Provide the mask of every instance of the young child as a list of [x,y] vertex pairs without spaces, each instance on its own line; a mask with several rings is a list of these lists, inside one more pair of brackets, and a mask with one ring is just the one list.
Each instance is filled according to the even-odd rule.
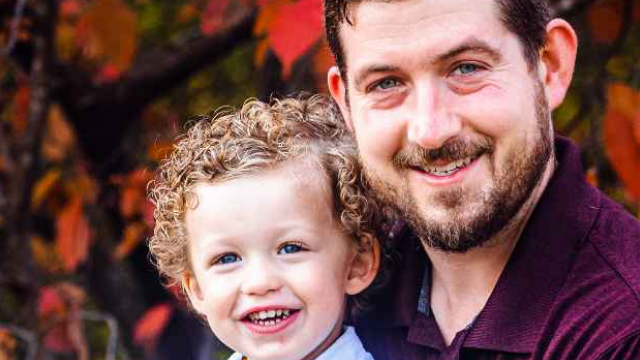
[[256,100],[248,101],[240,111],[221,113],[200,120],[180,139],[171,155],[160,166],[155,181],[150,184],[150,197],[155,206],[155,232],[148,245],[161,273],[175,283],[181,283],[194,309],[205,318],[216,336],[236,352],[230,359],[326,360],[333,359],[372,360],[352,328],[342,326],[348,296],[360,293],[373,282],[380,263],[380,246],[367,226],[374,211],[363,193],[355,146],[330,102],[320,95],[305,100],[287,99],[267,104]]

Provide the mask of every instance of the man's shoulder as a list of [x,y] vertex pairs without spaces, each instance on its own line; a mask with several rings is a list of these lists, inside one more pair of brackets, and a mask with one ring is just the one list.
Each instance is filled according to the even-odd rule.
[[[585,240],[578,248],[570,271],[548,317],[542,336],[547,351],[579,351],[571,358],[596,358],[600,354],[605,354],[631,338],[635,339],[640,336],[640,223],[618,204],[601,194],[601,199],[597,217]],[[556,358],[559,354],[545,354],[545,358]]]
[[603,266],[616,274],[619,280],[635,294],[636,300],[640,303],[640,222],[621,206],[604,195],[600,195],[602,199],[598,216],[585,242],[584,246],[591,246],[605,262]]

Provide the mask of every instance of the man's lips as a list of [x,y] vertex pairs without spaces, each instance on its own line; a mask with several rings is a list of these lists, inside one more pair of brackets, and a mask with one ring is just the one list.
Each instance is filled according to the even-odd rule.
[[479,154],[452,160],[439,160],[434,162],[430,162],[426,164],[415,165],[409,166],[413,170],[418,171],[437,178],[440,177],[445,178],[453,175],[457,172],[466,168],[472,163],[480,157],[482,153]]
[[455,161],[440,167],[410,167],[413,171],[419,175],[421,179],[432,185],[448,185],[460,181],[468,171],[475,167],[478,162],[480,157],[476,157],[474,158],[467,158]]

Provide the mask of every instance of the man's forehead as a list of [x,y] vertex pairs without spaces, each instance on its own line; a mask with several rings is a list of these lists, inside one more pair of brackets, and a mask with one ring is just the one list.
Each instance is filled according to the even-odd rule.
[[345,9],[348,26],[356,27],[359,25],[364,25],[376,22],[382,17],[388,17],[390,13],[395,17],[399,19],[416,21],[433,16],[447,14],[453,14],[461,12],[478,12],[483,10],[488,11],[499,17],[499,11],[495,0],[359,0],[357,1],[347,1],[347,6]]

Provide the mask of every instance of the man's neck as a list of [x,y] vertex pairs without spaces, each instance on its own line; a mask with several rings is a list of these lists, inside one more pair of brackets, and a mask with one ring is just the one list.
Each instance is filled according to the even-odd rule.
[[430,305],[446,344],[450,345],[457,333],[469,325],[484,307],[497,283],[499,278],[507,263],[527,222],[546,187],[553,173],[556,160],[552,157],[544,172],[541,180],[534,190],[532,194],[513,220],[484,246],[470,250],[462,254],[448,253],[426,246],[425,250],[432,264],[432,282],[430,298]]

